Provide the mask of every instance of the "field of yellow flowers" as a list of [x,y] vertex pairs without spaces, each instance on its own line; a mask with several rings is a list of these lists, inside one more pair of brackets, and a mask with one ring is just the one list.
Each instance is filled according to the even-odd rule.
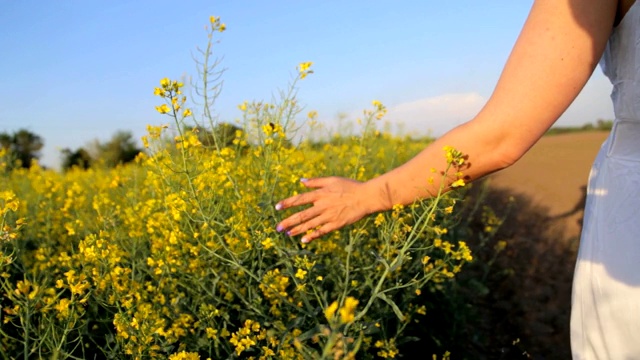
[[[406,341],[405,330],[428,319],[428,296],[441,291],[473,257],[467,245],[456,235],[458,192],[443,193],[425,201],[373,216],[307,245],[274,230],[281,216],[273,207],[278,200],[304,190],[298,179],[335,174],[362,180],[378,175],[405,161],[425,146],[426,141],[410,141],[379,132],[378,125],[386,110],[382,104],[374,100],[371,110],[364,110],[359,135],[336,135],[324,141],[291,141],[302,120],[311,125],[316,114],[303,115],[295,96],[295,86],[311,72],[311,63],[301,63],[290,89],[274,102],[247,102],[240,105],[244,122],[230,143],[201,141],[208,125],[192,126],[193,112],[178,80],[163,79],[154,91],[160,101],[156,111],[167,115],[168,124],[150,125],[143,142],[147,150],[134,164],[110,169],[72,170],[63,174],[38,167],[2,172],[0,199],[1,228],[0,233],[0,353],[4,359],[62,358],[199,359],[339,359],[397,358]],[[463,163],[462,155],[451,149],[442,150],[452,168]],[[211,18],[210,37],[225,28],[218,18]],[[204,114],[211,101],[204,92]],[[433,357],[449,357],[445,348]],[[212,88],[205,80],[201,90]]]

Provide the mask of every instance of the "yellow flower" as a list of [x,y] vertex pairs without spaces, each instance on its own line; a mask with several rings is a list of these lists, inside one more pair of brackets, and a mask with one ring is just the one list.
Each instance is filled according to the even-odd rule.
[[334,301],[330,306],[325,309],[325,316],[328,321],[332,321],[338,308],[338,304],[337,301]]
[[223,32],[226,30],[226,26],[225,24],[220,22],[220,17],[212,16],[210,16],[209,20],[212,27],[212,30],[215,31]]
[[30,292],[31,285],[30,281],[26,280],[22,281],[18,281],[16,285],[16,289],[14,291],[16,295],[25,295]]
[[375,226],[378,227],[382,225],[385,221],[385,217],[383,213],[379,213],[376,217],[374,221]]
[[447,228],[441,228],[438,226],[437,226],[433,228],[436,233],[436,234],[440,235],[449,233]]
[[298,269],[295,275],[295,277],[301,279],[302,281],[306,277],[307,271],[306,271],[302,269]]
[[269,249],[274,246],[274,244],[273,240],[269,237],[267,238],[265,238],[261,243],[265,250]]
[[70,300],[66,298],[63,298],[59,300],[59,301],[54,307],[58,312],[59,313],[59,317],[63,318],[68,316],[69,314],[69,310]]
[[458,166],[462,165],[465,161],[464,156],[461,152],[452,147],[447,145],[443,147],[447,161],[448,164],[450,164]]
[[379,120],[386,114],[387,110],[385,106],[379,101],[378,100],[374,100],[373,99],[372,104],[375,108],[373,113],[370,114],[375,115],[375,118]]
[[311,62],[304,62],[299,64],[298,68],[300,76],[300,79],[303,79],[309,74],[314,72],[309,68],[311,67],[313,63]]
[[170,108],[166,105],[168,104],[163,104],[159,106],[157,106],[155,107],[156,111],[157,111],[161,114],[165,114],[169,112],[170,110]]
[[169,356],[169,360],[199,360],[200,356],[197,354],[199,353],[182,351],[181,352],[173,354]]
[[205,330],[207,338],[215,340],[218,338],[218,330],[214,329],[210,327],[207,327]]
[[459,179],[455,181],[451,184],[452,189],[453,188],[464,187],[465,185],[465,183],[463,179]]
[[311,62],[302,62],[304,63],[300,63],[299,67],[299,71],[302,72],[304,72],[310,68],[313,63]]
[[339,310],[341,323],[349,323],[353,321],[355,317],[355,310],[359,302],[358,300],[352,297],[347,297],[344,306]]

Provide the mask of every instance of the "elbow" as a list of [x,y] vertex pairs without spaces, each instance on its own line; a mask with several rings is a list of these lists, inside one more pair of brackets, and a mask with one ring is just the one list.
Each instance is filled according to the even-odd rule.
[[490,154],[490,166],[493,171],[499,171],[510,167],[519,161],[525,155],[541,136],[537,130],[525,127],[511,126],[497,126],[493,125],[484,140],[485,148],[485,154]]
[[523,154],[513,150],[514,149],[503,149],[496,152],[497,156],[496,163],[496,169],[499,170],[505,169],[513,165],[521,158]]
[[[471,147],[470,156],[470,166],[475,168],[475,174],[479,177],[508,168],[518,162],[536,141],[539,137],[535,131],[527,131],[521,127],[509,126],[504,126],[504,123],[481,121],[479,120],[483,118],[478,118],[473,121],[463,125],[461,133],[466,134],[473,134],[472,138],[478,142],[474,144],[478,147]],[[473,155],[479,156],[474,160]]]
[[493,151],[491,151],[492,157],[492,166],[496,172],[497,171],[505,169],[513,165],[520,160],[525,153],[526,153],[527,149],[524,149],[511,141],[503,141],[495,144]]

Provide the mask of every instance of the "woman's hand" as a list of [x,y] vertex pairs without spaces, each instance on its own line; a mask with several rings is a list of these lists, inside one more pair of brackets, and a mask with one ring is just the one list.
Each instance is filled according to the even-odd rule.
[[375,207],[371,206],[372,202],[375,198],[367,189],[366,183],[340,177],[324,177],[326,178],[300,179],[307,188],[312,188],[316,190],[290,197],[277,203],[276,209],[281,210],[297,206],[312,204],[309,208],[298,212],[281,221],[276,227],[279,232],[286,231],[287,235],[294,236],[300,234],[304,234],[309,230],[316,230],[303,236],[300,242],[307,243],[328,233],[353,223],[374,211]]

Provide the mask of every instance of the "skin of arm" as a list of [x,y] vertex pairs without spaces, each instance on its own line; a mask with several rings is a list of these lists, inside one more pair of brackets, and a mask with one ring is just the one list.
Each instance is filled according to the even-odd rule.
[[278,210],[309,204],[313,205],[286,218],[277,225],[277,229],[293,236],[315,229],[312,233],[304,235],[301,241],[306,243],[356,221],[369,214],[390,209],[396,204],[406,205],[435,193],[442,184],[436,180],[432,185],[427,181],[432,175],[430,169],[445,169],[447,165],[443,150],[444,146],[451,146],[467,156],[467,167],[464,171],[465,179],[471,181],[512,165],[525,154],[565,111],[583,88],[597,65],[612,30],[618,2],[609,0],[536,0],[507,61],[493,93],[481,111],[471,120],[455,128],[436,140],[406,163],[365,183],[339,177],[330,177],[301,180],[306,187],[315,190],[285,199],[275,205]]

